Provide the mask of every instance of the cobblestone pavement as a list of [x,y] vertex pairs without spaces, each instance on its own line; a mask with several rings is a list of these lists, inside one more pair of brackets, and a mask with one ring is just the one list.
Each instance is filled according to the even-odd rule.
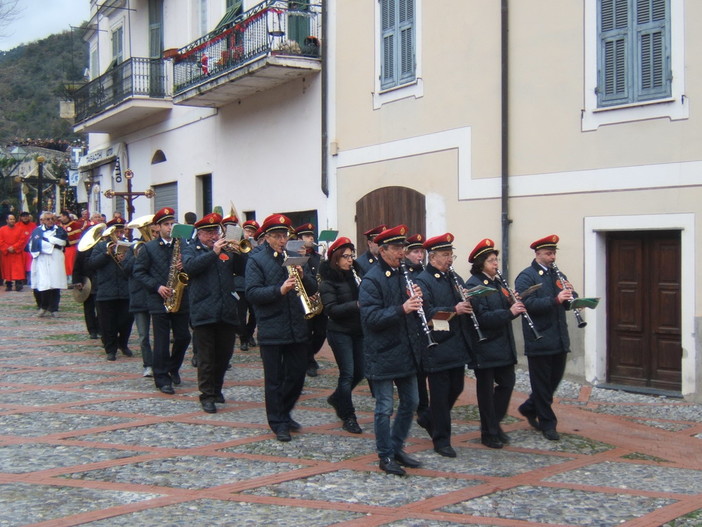
[[456,460],[436,455],[425,432],[414,424],[406,449],[425,464],[402,479],[378,470],[372,431],[372,400],[366,385],[360,387],[355,398],[363,435],[346,434],[325,400],[335,385],[336,371],[328,349],[322,351],[320,376],[308,379],[294,416],[304,427],[289,444],[276,441],[265,424],[261,367],[257,351],[236,352],[225,386],[226,402],[215,415],[202,412],[197,399],[196,371],[189,364],[189,353],[175,397],[156,392],[151,379],[142,378],[142,359],[121,357],[108,363],[97,342],[87,338],[78,305],[64,291],[59,319],[36,318],[31,292],[0,292],[0,526],[204,526],[274,525],[423,526],[647,526],[690,527],[702,524],[702,407],[684,401],[597,389],[564,381],[556,405],[562,441],[547,441],[524,421],[515,410],[529,388],[525,372],[518,372],[518,386],[504,427],[512,439],[510,447],[495,451],[480,445],[474,382],[469,376],[465,392],[454,411]]

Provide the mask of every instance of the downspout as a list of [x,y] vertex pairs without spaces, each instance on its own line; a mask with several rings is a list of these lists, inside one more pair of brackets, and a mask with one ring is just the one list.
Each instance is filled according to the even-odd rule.
[[321,62],[322,62],[321,95],[321,189],[325,196],[329,198],[328,171],[327,163],[328,153],[328,125],[327,121],[328,111],[328,72],[327,67],[328,51],[327,9],[327,1],[321,2],[322,29]]
[[509,217],[509,112],[508,98],[509,94],[508,83],[509,63],[508,36],[509,0],[501,0],[501,217],[502,251],[502,274],[509,281],[509,252],[510,246],[509,239],[510,225],[511,221]]

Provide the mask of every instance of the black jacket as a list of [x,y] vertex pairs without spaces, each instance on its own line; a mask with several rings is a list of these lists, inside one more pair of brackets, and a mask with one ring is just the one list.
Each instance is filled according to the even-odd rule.
[[76,257],[74,261],[74,267],[72,277],[72,284],[82,283],[85,278],[89,278],[91,282],[91,295],[96,295],[98,286],[94,270],[90,269],[89,262],[93,249],[93,248],[83,252],[79,251],[76,252]]
[[134,276],[134,268],[136,261],[136,256],[134,250],[129,251],[122,262],[122,266],[128,278],[129,286],[129,313],[148,312],[147,299],[147,292],[144,286]]
[[522,323],[525,345],[525,352],[526,356],[539,355],[552,355],[570,352],[570,342],[566,318],[567,303],[559,304],[556,298],[561,289],[556,284],[555,272],[551,270],[545,270],[534,260],[530,266],[522,271],[516,278],[515,287],[518,292],[523,292],[534,284],[542,284],[540,288],[523,300],[525,306],[537,330],[542,338],[538,340],[524,319]]
[[517,363],[517,354],[512,325],[512,321],[516,318],[510,311],[511,304],[508,293],[501,285],[498,280],[492,280],[484,274],[471,276],[466,285],[468,289],[479,285],[494,288],[497,292],[471,299],[471,303],[481,331],[486,340],[479,342],[476,331],[471,331],[473,342],[472,348],[473,352],[469,366],[474,369],[484,369],[511,365]]
[[[158,293],[159,286],[167,286],[173,248],[173,242],[169,247],[162,239],[158,238],[146,243],[140,250],[134,266],[133,276],[144,285],[147,292],[147,303],[148,311],[152,314],[166,313],[163,299]],[[178,313],[187,313],[189,309],[188,287],[185,288]],[[181,241],[181,251],[185,243]]]
[[373,380],[387,380],[406,377],[416,374],[420,358],[420,331],[416,313],[405,314],[402,305],[408,298],[405,280],[401,270],[392,270],[381,257],[377,264],[373,264],[362,280],[359,293],[360,310],[364,334],[364,360],[366,378]]
[[360,255],[359,255],[356,261],[360,267],[364,274],[368,272],[373,264],[376,264],[380,259],[376,257],[369,251],[367,251]]
[[246,261],[241,254],[223,252],[219,255],[197,240],[183,247],[182,254],[183,271],[188,274],[189,282],[190,319],[193,327],[209,324],[222,323],[239,326],[237,301],[235,297],[234,272],[242,273]]
[[95,301],[127,300],[129,297],[129,293],[127,276],[120,264],[117,264],[113,257],[107,253],[107,242],[103,241],[97,244],[93,249],[88,262],[88,268],[93,269],[98,288]]
[[[432,331],[432,338],[439,344],[433,348],[422,347],[422,369],[428,373],[443,371],[466,365],[469,361],[470,345],[470,337],[467,322],[467,315],[459,315],[453,317],[449,322],[450,331]],[[452,280],[448,274],[440,272],[429,263],[424,270],[416,276],[416,283],[420,286],[423,296],[423,308],[428,323],[438,311],[455,312],[455,306],[460,300]],[[459,283],[464,283],[458,276]]]
[[[308,326],[300,299],[294,290],[283,296],[279,289],[288,277],[288,271],[282,264],[284,260],[283,254],[276,254],[267,242],[250,252],[245,272],[246,282],[246,299],[254,308],[257,323],[259,343],[266,345],[279,345],[309,342]],[[303,267],[303,286],[309,296],[317,292],[317,283],[315,277]]]
[[[360,309],[358,304],[359,288],[351,271],[343,272],[332,268],[329,261],[324,261],[320,264],[319,273],[321,280],[319,288],[324,309],[324,313],[328,318],[327,330],[352,335],[363,335],[360,314]],[[359,265],[354,261],[354,268],[358,276],[362,278],[362,271]]]

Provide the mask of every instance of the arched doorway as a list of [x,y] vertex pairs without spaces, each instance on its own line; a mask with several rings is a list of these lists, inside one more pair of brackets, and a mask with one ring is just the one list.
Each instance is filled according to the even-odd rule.
[[426,222],[425,195],[407,187],[391,186],[377,189],[367,194],[356,202],[356,232],[357,250],[360,254],[366,250],[364,232],[382,223],[391,226],[402,224],[408,225],[409,234],[420,233],[425,234]]

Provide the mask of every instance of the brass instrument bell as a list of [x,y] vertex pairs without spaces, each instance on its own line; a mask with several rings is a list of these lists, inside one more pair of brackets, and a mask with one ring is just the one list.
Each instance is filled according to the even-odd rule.
[[100,223],[91,227],[84,233],[79,242],[77,248],[78,252],[83,252],[87,251],[96,245],[102,238],[107,227],[105,223]]

